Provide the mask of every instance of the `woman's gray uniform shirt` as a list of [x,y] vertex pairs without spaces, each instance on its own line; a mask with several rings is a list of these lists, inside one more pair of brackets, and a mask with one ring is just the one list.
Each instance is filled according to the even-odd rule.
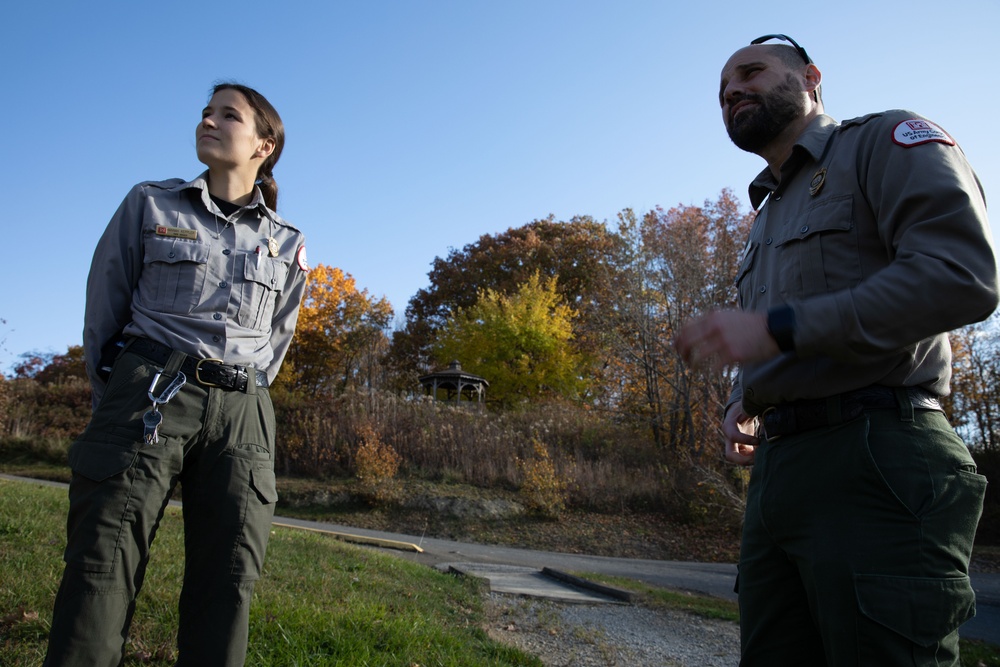
[[265,206],[258,188],[252,201],[227,218],[209,197],[206,173],[187,183],[180,179],[141,183],[133,187],[111,220],[97,246],[88,278],[84,336],[85,355],[96,404],[106,387],[95,368],[104,347],[121,334],[146,337],[197,358],[217,358],[228,364],[243,365],[264,371],[273,382],[292,339],[308,270],[302,233]]

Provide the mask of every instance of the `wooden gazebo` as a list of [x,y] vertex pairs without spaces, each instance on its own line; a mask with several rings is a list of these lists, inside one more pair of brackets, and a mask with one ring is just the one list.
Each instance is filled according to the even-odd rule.
[[463,393],[466,401],[482,403],[484,401],[485,391],[489,384],[484,378],[462,371],[460,362],[455,360],[450,363],[448,368],[420,377],[419,381],[429,395],[437,399],[440,390],[444,390],[447,401],[462,402]]

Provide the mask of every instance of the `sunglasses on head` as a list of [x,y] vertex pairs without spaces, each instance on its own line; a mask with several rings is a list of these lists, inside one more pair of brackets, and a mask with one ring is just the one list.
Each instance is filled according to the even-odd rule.
[[755,39],[751,41],[750,45],[757,45],[775,39],[787,42],[794,48],[805,64],[812,64],[813,62],[806,52],[795,40],[788,36],[783,34],[769,34]]

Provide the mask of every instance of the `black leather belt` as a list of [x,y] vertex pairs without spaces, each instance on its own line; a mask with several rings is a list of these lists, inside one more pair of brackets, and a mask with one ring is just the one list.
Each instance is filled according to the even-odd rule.
[[[765,438],[770,441],[782,436],[835,425],[857,418],[866,410],[883,409],[900,409],[896,390],[889,387],[874,386],[823,399],[805,400],[769,407],[758,417]],[[943,411],[937,396],[920,388],[905,388],[906,393],[913,409]]]
[[[216,387],[224,390],[246,392],[251,369],[253,370],[256,386],[265,388],[269,386],[267,376],[264,371],[252,369],[243,366],[223,364],[219,359],[199,359],[186,357],[180,369],[189,380],[207,387]],[[172,352],[171,348],[146,338],[134,338],[127,349],[155,363],[161,365],[166,363]]]

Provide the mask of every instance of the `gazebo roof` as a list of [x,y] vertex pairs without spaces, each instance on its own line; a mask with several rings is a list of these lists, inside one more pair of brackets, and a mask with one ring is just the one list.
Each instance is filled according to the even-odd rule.
[[453,360],[447,369],[441,370],[418,378],[421,385],[430,385],[436,383],[438,387],[445,388],[456,388],[460,385],[471,384],[477,384],[488,387],[490,383],[482,377],[462,371],[460,362],[457,360]]

